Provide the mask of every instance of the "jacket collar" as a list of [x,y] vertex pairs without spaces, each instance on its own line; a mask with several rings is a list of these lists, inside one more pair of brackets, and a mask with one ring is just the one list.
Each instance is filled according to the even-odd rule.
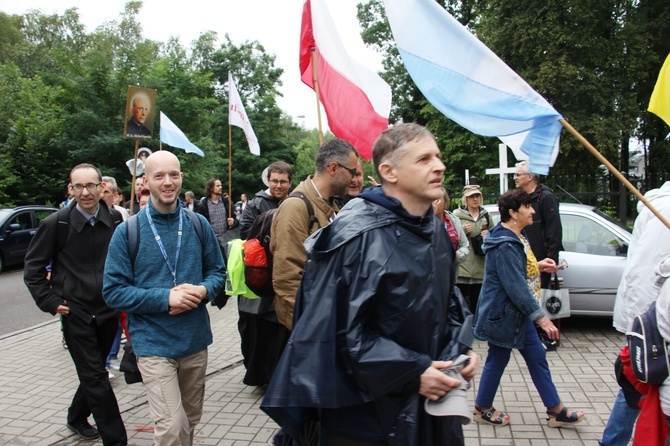
[[150,199],[146,209],[145,207],[146,211],[150,212],[152,219],[170,219],[178,216],[182,209],[181,201],[178,201],[178,204],[175,210],[171,211],[172,212],[165,213],[158,211],[152,204]]
[[[90,225],[89,220],[74,205],[69,209],[70,215],[69,214],[70,223],[77,232],[81,232],[86,225]],[[112,228],[113,223],[111,217],[110,212],[106,204],[103,200],[100,199],[98,209],[95,216],[96,220],[96,225],[100,223]]]
[[332,218],[333,214],[339,211],[338,206],[332,200],[328,201],[322,198],[312,183],[313,175],[309,175],[301,184],[305,194],[312,204],[320,210],[324,214],[329,218]]
[[426,219],[432,219],[434,213],[432,205],[424,216],[415,216],[408,213],[398,199],[386,195],[381,187],[377,187],[365,191],[358,195],[358,197],[379,205],[398,215],[402,219],[412,224],[423,224]]

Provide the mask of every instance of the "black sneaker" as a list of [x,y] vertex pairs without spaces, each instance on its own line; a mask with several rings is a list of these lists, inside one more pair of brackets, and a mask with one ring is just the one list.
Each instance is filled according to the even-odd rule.
[[100,437],[98,430],[90,425],[87,421],[82,421],[84,422],[72,423],[74,424],[66,423],[66,426],[80,436],[84,440],[94,440]]

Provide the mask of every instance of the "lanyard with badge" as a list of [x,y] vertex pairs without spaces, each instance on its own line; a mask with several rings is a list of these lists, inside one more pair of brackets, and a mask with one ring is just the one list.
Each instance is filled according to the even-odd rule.
[[146,215],[155,239],[160,249],[166,263],[172,275],[173,279],[174,286],[177,286],[176,277],[177,267],[180,253],[182,236],[183,224],[182,218],[183,210],[179,208],[179,222],[177,244],[174,268],[173,268],[163,244],[160,237],[157,232],[156,228],[151,217],[149,210],[147,209]]

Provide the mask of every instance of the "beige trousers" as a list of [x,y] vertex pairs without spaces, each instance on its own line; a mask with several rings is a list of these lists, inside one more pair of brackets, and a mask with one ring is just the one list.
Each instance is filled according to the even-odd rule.
[[193,445],[194,430],[201,418],[204,399],[205,380],[208,352],[206,348],[190,356],[177,359],[158,357],[138,357],[138,364],[143,380],[146,391],[152,419],[155,423],[154,434],[154,444],[162,446],[189,446]]

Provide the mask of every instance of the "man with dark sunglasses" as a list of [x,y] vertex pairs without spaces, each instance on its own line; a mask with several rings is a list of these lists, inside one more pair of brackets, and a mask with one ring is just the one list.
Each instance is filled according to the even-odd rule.
[[318,220],[318,224],[309,218],[310,213],[303,199],[288,199],[283,202],[273,218],[271,233],[270,249],[273,255],[273,284],[276,295],[275,304],[278,320],[290,330],[292,327],[295,298],[307,258],[303,244],[309,235],[321,227],[326,226],[331,222],[339,209],[332,198],[344,195],[356,171],[358,156],[356,149],[347,141],[340,139],[333,139],[326,142],[318,149],[315,159],[315,174],[309,176],[295,188],[294,193],[302,194],[311,203],[314,217]]

